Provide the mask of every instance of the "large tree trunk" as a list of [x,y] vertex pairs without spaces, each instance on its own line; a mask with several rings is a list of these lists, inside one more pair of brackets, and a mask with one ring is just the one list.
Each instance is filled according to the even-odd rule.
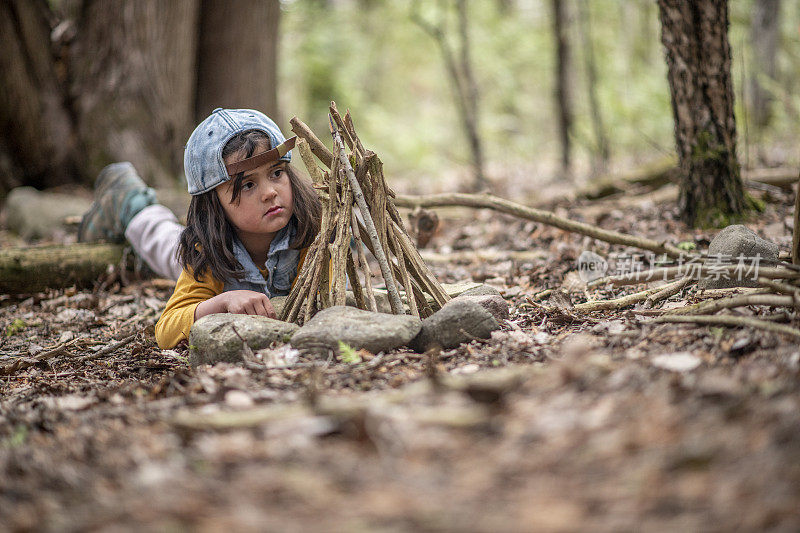
[[553,31],[556,45],[556,76],[555,95],[558,118],[558,132],[561,148],[561,162],[562,172],[566,175],[570,175],[571,159],[571,151],[570,134],[572,127],[572,97],[570,87],[571,57],[568,27],[567,2],[563,0],[552,0]]
[[759,130],[768,125],[770,119],[769,106],[772,99],[770,94],[764,87],[762,83],[763,78],[774,79],[776,74],[776,57],[779,35],[779,22],[780,0],[756,0],[753,9],[753,15],[751,25],[751,38],[753,50],[753,59],[750,71],[750,93],[753,121]]
[[261,111],[280,123],[283,117],[278,117],[277,90],[277,59],[279,35],[280,0],[202,0],[199,39],[195,119],[199,122],[218,107],[241,108],[253,108]]
[[31,185],[41,189],[71,182],[90,183],[102,167],[115,161],[130,160],[148,183],[159,186],[173,186],[183,167],[183,147],[196,121],[218,106],[258,108],[277,118],[276,73],[279,14],[279,0],[238,0],[226,3],[215,0],[63,0],[0,0],[0,170],[0,195],[16,185]]
[[745,211],[745,201],[739,167],[736,157],[736,131],[733,107],[734,96],[731,77],[731,54],[727,33],[729,22],[727,0],[700,0],[689,2],[682,0],[658,0],[662,32],[662,42],[665,48],[669,84],[675,124],[675,136],[681,171],[679,204],[682,218],[690,225],[720,225]]
[[162,185],[174,183],[182,168],[182,149],[193,125],[194,75],[199,0],[106,0],[84,2],[70,56],[71,92],[74,96],[79,135],[87,149],[89,172],[94,175],[105,165],[114,161],[130,161],[147,183]]
[[67,93],[61,82],[51,47],[49,9],[44,0],[0,0],[0,70],[2,77],[0,84],[0,190],[7,190],[22,183],[40,188],[70,182],[82,166],[83,155],[74,132],[74,121],[66,109]]

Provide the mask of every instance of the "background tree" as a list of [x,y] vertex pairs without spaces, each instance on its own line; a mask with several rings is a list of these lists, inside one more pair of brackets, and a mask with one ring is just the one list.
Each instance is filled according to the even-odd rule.
[[567,0],[551,0],[553,31],[555,43],[555,61],[556,73],[555,94],[559,140],[561,148],[561,167],[564,174],[569,176],[571,163],[571,148],[570,135],[572,127],[573,118],[571,84],[570,76],[571,70],[571,49],[569,35],[569,18],[567,12]]
[[[73,182],[90,184],[102,166],[115,161],[130,160],[145,180],[153,185],[173,185],[182,171],[182,148],[197,120],[217,106],[253,106],[272,113],[276,112],[276,68],[279,10],[279,0],[238,0],[223,3],[213,0],[123,0],[46,2],[42,0],[0,0],[0,46],[9,53],[0,54],[0,152],[0,193],[22,183],[42,188]],[[225,20],[208,30],[212,20]]]
[[195,121],[201,120],[217,107],[240,107],[258,109],[278,122],[284,117],[278,117],[277,86],[277,70],[280,17],[280,0],[202,0],[199,31],[199,44],[197,52],[197,75]]
[[776,59],[779,39],[780,17],[780,0],[754,0],[750,32],[753,54],[750,70],[750,104],[752,112],[752,120],[758,131],[768,125],[770,117],[770,104],[773,98],[763,82],[776,79]]
[[583,51],[584,64],[586,85],[590,115],[596,143],[593,156],[592,167],[594,174],[604,171],[610,158],[610,144],[604,124],[603,115],[597,94],[598,78],[594,47],[591,28],[591,16],[589,3],[583,2],[578,2],[578,10],[579,30]]
[[746,206],[739,166],[736,156],[736,129],[733,105],[734,96],[731,77],[731,52],[727,34],[729,22],[727,0],[698,0],[690,3],[680,0],[660,0],[658,1],[675,127],[675,136],[681,173],[679,203],[682,218],[690,225],[722,225],[732,217],[743,214]]
[[455,98],[459,116],[468,142],[473,170],[472,190],[485,189],[489,184],[485,176],[483,146],[480,135],[478,93],[477,85],[473,73],[470,45],[468,12],[466,0],[454,0],[457,22],[456,40],[458,44],[458,51],[448,42],[447,19],[447,2],[441,2],[438,23],[430,23],[422,17],[416,4],[412,8],[411,16],[413,21],[435,40],[441,52]]

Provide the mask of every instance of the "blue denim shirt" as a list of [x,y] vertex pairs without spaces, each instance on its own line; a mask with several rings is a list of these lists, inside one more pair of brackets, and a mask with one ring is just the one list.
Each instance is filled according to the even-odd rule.
[[240,280],[229,280],[224,282],[224,291],[241,290],[251,290],[264,293],[269,297],[289,294],[292,282],[296,279],[300,254],[300,250],[289,248],[289,244],[297,232],[296,222],[293,217],[288,224],[277,233],[271,242],[266,261],[264,266],[267,270],[266,279],[262,275],[238,237],[234,236],[233,251],[236,258],[244,270],[244,277]]

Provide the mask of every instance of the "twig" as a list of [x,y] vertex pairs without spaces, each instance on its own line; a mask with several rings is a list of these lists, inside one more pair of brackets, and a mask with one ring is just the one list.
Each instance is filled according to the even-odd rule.
[[734,316],[728,315],[696,315],[686,316],[667,315],[641,321],[644,324],[669,323],[713,324],[740,327],[751,327],[788,335],[800,340],[800,330],[791,327],[749,317]]
[[102,357],[115,351],[131,342],[137,337],[138,333],[133,333],[124,338],[101,349],[98,352],[77,358],[77,360],[82,362],[94,360]]
[[793,233],[792,252],[791,260],[795,265],[800,264],[800,186],[798,186],[795,200],[794,219]]
[[591,312],[596,311],[618,309],[644,301],[650,296],[657,293],[671,290],[685,282],[685,277],[665,286],[660,286],[614,299],[606,300],[596,300],[574,305],[573,310],[581,312]]
[[290,121],[291,126],[294,133],[307,141],[311,150],[320,160],[326,167],[331,168],[333,160],[333,155],[324,144],[313,132],[308,126],[296,117],[293,117]]
[[337,130],[331,121],[331,132],[334,137],[334,144],[338,146],[337,155],[340,163],[344,169],[353,191],[354,196],[361,212],[370,239],[373,243],[376,258],[379,263],[389,295],[390,304],[394,314],[404,314],[403,308],[386,255],[368,208],[363,193],[345,153],[344,145]]
[[79,339],[77,338],[63,343],[51,349],[31,357],[22,357],[9,364],[0,367],[0,375],[5,376],[12,374],[20,370],[27,368],[47,359],[63,353],[70,347],[77,343]]
[[377,305],[371,279],[371,273],[362,242],[355,211],[351,211],[353,239],[357,250],[357,256],[359,267],[362,271],[364,275],[364,282],[368,309],[373,312],[377,311]]
[[[606,285],[618,286],[645,283],[671,278],[683,274],[688,275],[696,279],[707,277],[711,274],[728,275],[740,273],[743,267],[737,265],[702,265],[698,263],[694,265],[684,265],[658,268],[617,275],[608,276],[591,281],[587,284],[587,288],[593,288]],[[779,267],[759,267],[757,271],[759,277],[771,279],[800,279],[800,273],[787,268]]]
[[685,288],[690,282],[695,282],[689,277],[685,277],[677,282],[669,284],[661,290],[647,297],[644,303],[648,306],[651,306],[655,303],[664,299],[666,299],[676,294]]
[[691,306],[670,310],[665,314],[672,315],[696,315],[709,314],[724,309],[729,309],[754,305],[762,305],[776,307],[796,307],[800,308],[792,296],[768,294],[746,294],[710,301],[706,301]]
[[776,282],[767,278],[759,277],[757,281],[761,285],[779,293],[794,296],[798,300],[800,300],[800,287],[784,283]]

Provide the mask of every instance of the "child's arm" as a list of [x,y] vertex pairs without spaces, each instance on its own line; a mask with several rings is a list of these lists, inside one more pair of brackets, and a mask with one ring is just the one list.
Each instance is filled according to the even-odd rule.
[[198,305],[213,298],[222,293],[224,287],[223,283],[211,277],[208,273],[198,282],[189,271],[184,270],[177,281],[175,289],[166,306],[155,328],[156,341],[161,349],[168,349],[173,347],[183,340],[188,339],[189,332],[195,320],[195,311]]
[[196,320],[209,314],[218,313],[233,313],[266,316],[270,318],[278,318],[268,298],[265,294],[248,290],[235,290],[221,293],[216,296],[202,302],[195,307],[194,314],[194,319]]

